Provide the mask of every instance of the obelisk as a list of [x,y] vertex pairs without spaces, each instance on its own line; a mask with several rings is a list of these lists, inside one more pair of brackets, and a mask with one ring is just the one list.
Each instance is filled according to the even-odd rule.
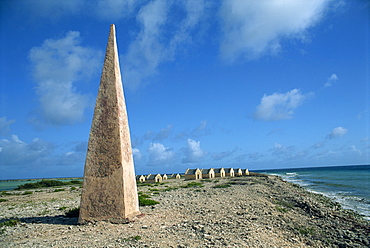
[[128,120],[120,70],[115,31],[115,27],[112,23],[110,30],[103,69],[91,128],[84,170],[84,180],[80,206],[79,223],[82,224],[89,222],[104,221],[115,223],[125,223],[130,218],[139,214],[139,207],[131,143]]

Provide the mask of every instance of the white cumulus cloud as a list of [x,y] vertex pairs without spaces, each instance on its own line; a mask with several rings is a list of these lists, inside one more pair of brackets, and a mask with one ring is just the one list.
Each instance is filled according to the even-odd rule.
[[253,0],[237,1],[232,1],[224,0],[221,8],[222,28],[224,36],[221,46],[221,52],[223,57],[228,60],[232,61],[240,57],[251,59],[257,58],[264,54],[271,53],[278,53],[281,48],[281,40],[287,38],[304,40],[307,29],[315,25],[321,18],[329,0],[292,1],[290,0],[271,0],[257,1]]
[[348,130],[340,126],[335,128],[331,131],[331,133],[326,136],[327,139],[331,139],[343,136],[344,135],[348,132]]
[[173,160],[175,153],[169,148],[160,143],[150,143],[150,145],[148,149],[149,156],[149,160],[148,165],[155,166],[160,165],[164,165],[168,164]]
[[331,86],[335,83],[336,83],[339,78],[338,77],[336,74],[332,74],[327,80],[327,81],[324,85],[325,87],[329,87]]
[[39,97],[41,115],[46,123],[58,125],[72,124],[81,120],[83,116],[85,109],[92,104],[92,100],[88,95],[79,93],[76,87],[78,81],[89,76],[98,71],[101,64],[102,53],[86,47],[81,46],[80,32],[70,31],[61,39],[46,39],[41,46],[33,47],[30,51],[29,57],[32,64],[32,70],[34,78],[37,84],[36,92]]
[[313,93],[302,94],[299,89],[294,89],[284,94],[280,93],[274,93],[271,95],[264,95],[261,100],[260,104],[256,108],[256,110],[254,114],[254,118],[258,120],[268,121],[272,121],[286,119],[292,119],[294,112],[304,101],[313,96]]
[[191,139],[188,139],[187,142],[187,147],[185,148],[183,148],[183,150],[185,154],[185,158],[183,158],[182,162],[184,163],[188,163],[199,162],[203,157],[207,155],[207,152],[201,149],[200,145],[200,141],[196,141]]

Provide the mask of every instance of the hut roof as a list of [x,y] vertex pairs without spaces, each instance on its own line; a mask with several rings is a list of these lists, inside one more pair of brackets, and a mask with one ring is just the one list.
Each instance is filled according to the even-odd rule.
[[146,178],[149,179],[153,179],[159,176],[161,175],[159,174],[155,174],[157,175],[151,174]]
[[192,175],[196,174],[197,171],[201,171],[197,168],[195,169],[187,169],[185,173],[187,175]]
[[222,168],[221,168],[214,169],[214,172],[217,173],[221,173],[221,170],[225,170]]
[[211,168],[209,169],[203,169],[201,170],[202,174],[208,174],[214,169]]

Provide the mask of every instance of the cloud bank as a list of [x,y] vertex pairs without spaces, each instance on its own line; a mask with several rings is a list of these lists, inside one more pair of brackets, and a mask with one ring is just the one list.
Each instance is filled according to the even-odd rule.
[[47,158],[52,152],[55,146],[46,141],[36,138],[32,140],[29,144],[20,140],[17,135],[11,135],[11,139],[4,139],[0,140],[0,160],[2,166],[23,165],[32,165]]

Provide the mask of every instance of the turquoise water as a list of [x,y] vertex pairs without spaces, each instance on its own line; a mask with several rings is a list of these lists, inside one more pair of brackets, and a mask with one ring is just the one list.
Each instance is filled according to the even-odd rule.
[[21,185],[22,185],[26,183],[33,183],[41,181],[41,180],[14,180],[10,181],[0,181],[0,191],[3,191],[12,190],[16,188]]
[[271,174],[280,176],[285,180],[299,185],[312,192],[320,193],[328,197],[341,204],[343,208],[351,209],[365,216],[365,218],[370,220],[370,165],[363,165],[361,166],[344,166],[322,167],[307,168],[285,169],[259,171],[267,174]]
[[[4,191],[13,190],[17,188],[19,186],[28,183],[35,183],[40,181],[43,179],[27,179],[23,180],[6,180],[0,181],[0,191]],[[56,178],[52,178],[52,180],[56,180],[66,182],[72,180],[83,180],[80,178],[70,178],[66,179]]]

